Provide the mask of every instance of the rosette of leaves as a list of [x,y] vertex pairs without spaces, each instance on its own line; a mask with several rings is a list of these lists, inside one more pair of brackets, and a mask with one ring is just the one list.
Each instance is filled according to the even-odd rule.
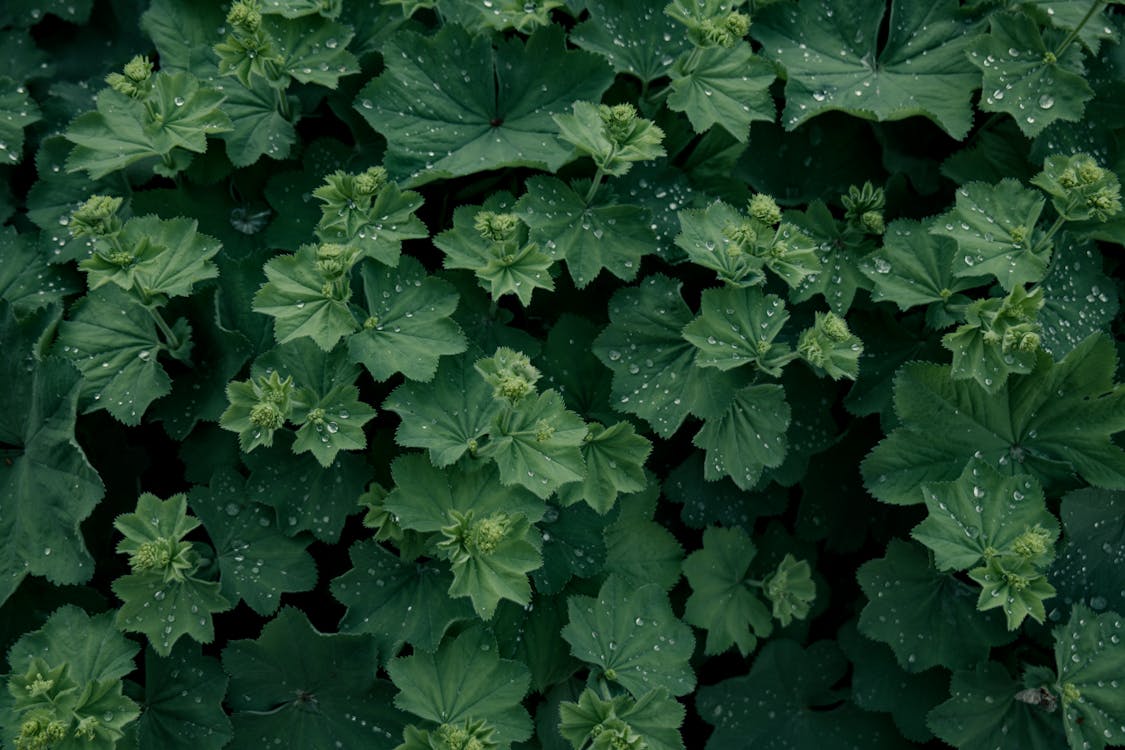
[[232,604],[220,594],[220,582],[209,580],[207,570],[214,556],[210,548],[184,539],[201,523],[188,515],[186,495],[178,494],[163,501],[148,492],[138,498],[136,511],[118,517],[113,525],[125,537],[117,544],[117,552],[128,555],[131,572],[113,581],[113,590],[122,601],[114,622],[121,630],[144,633],[156,654],[168,657],[179,638],[185,635],[201,643],[210,643],[214,637],[212,614],[229,610]]
[[1058,520],[1047,511],[1041,487],[1035,479],[1027,475],[1005,476],[983,460],[972,459],[959,479],[951,482],[925,483],[922,489],[929,515],[913,532],[913,536],[934,551],[934,562],[939,570],[968,570],[971,578],[982,586],[977,606],[982,611],[1000,607],[1006,615],[1009,629],[1015,629],[1029,616],[1042,624],[1046,615],[1043,602],[1055,595],[1055,589],[1047,580],[1046,572],[1054,557],[1054,546],[1059,534]]
[[143,160],[151,160],[156,173],[171,177],[190,166],[195,154],[207,152],[207,137],[232,130],[231,118],[220,108],[225,96],[217,89],[203,85],[193,74],[183,71],[153,73],[152,63],[144,56],[136,56],[125,66],[122,73],[114,73],[106,78],[109,87],[98,92],[95,111],[81,115],[72,122],[64,137],[76,145],[66,163],[69,171],[84,170],[94,180]]
[[24,634],[8,653],[9,674],[6,685],[12,701],[0,714],[0,725],[7,745],[18,750],[46,750],[50,748],[90,748],[98,750],[114,750],[124,736],[124,730],[139,714],[138,706],[123,694],[122,678],[133,671],[138,646],[117,632],[109,613],[91,617],[77,607],[65,606],[55,611],[38,630]]
[[1027,374],[1034,367],[1041,344],[1038,314],[1044,303],[1043,290],[1041,285],[1029,293],[1020,285],[1004,298],[987,298],[971,302],[965,309],[965,323],[942,338],[943,345],[953,353],[952,373],[955,378],[964,379],[971,378],[991,394],[997,392],[1011,373]]

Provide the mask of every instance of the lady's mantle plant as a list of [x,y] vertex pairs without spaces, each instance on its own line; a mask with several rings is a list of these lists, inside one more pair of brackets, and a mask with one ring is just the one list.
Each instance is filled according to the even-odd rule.
[[76,0],[0,7],[0,501],[0,642],[4,647],[0,745],[11,750],[294,748],[429,750],[935,747],[1100,749],[1125,744],[1125,451],[1125,395],[1119,382],[1123,151],[1121,10],[1105,0],[980,2],[901,0],[381,0]]

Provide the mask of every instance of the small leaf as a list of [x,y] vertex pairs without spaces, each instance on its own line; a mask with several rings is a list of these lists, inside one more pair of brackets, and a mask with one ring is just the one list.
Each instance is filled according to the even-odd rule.
[[311,337],[324,351],[330,351],[341,338],[357,331],[358,325],[348,303],[351,294],[346,275],[341,282],[334,284],[317,266],[317,250],[313,245],[301,246],[296,254],[277,256],[266,263],[264,271],[268,280],[254,297],[253,310],[275,317],[275,334],[280,344],[302,337]]
[[647,480],[644,473],[644,463],[652,449],[652,444],[645,438],[636,434],[633,425],[627,422],[619,422],[606,429],[595,423],[588,425],[588,435],[580,447],[586,474],[582,481],[562,486],[558,491],[559,501],[568,506],[583,501],[603,516],[612,509],[619,494],[637,492],[646,488]]
[[706,419],[703,426],[693,439],[693,444],[706,450],[707,454],[704,464],[706,480],[714,480],[728,475],[742,489],[749,490],[757,484],[764,469],[780,466],[785,457],[788,446],[786,434],[790,419],[790,410],[783,387],[776,385],[755,385],[746,387],[736,392],[728,408],[720,414]]
[[673,695],[683,695],[695,688],[695,677],[688,663],[695,643],[690,628],[677,620],[670,607],[666,594],[657,585],[631,586],[621,577],[611,575],[602,586],[597,597],[573,596],[568,599],[569,624],[562,629],[562,637],[569,642],[576,657],[599,668],[601,676],[622,686],[636,697],[642,697],[654,688],[663,688]]
[[685,113],[697,133],[704,133],[717,123],[742,143],[747,141],[750,123],[760,120],[773,122],[776,116],[775,104],[768,90],[776,77],[775,66],[754,53],[748,44],[738,44],[731,48],[713,47],[698,49],[696,56],[682,55],[672,67],[668,105],[671,110]]

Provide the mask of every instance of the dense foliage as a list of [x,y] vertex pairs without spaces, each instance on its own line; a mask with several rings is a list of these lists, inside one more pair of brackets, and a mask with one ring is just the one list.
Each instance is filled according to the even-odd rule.
[[1125,221],[1118,175],[1125,174],[1125,19],[1106,1],[1070,0],[8,0],[0,5],[0,639],[0,745],[9,750],[291,748],[298,750],[567,750],[1003,748],[1093,750],[1125,744],[1125,412],[1118,303]]

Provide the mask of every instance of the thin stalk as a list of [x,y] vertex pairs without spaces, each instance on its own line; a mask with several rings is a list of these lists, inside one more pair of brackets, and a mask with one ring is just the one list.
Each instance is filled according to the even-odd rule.
[[286,89],[275,89],[278,109],[283,118],[288,121],[291,119],[291,113],[286,93]]
[[584,199],[586,204],[589,205],[593,200],[605,175],[604,171],[599,165],[599,167],[589,188]]
[[1062,55],[1069,46],[1076,39],[1083,28],[1089,21],[1100,9],[1105,0],[1095,0],[1085,15],[1080,22],[1064,39],[1054,53],[1056,58],[1061,58]]
[[179,349],[182,343],[174,333],[158,310],[154,306],[145,305],[145,309],[147,310],[164,337],[166,343],[170,349],[175,350]]

